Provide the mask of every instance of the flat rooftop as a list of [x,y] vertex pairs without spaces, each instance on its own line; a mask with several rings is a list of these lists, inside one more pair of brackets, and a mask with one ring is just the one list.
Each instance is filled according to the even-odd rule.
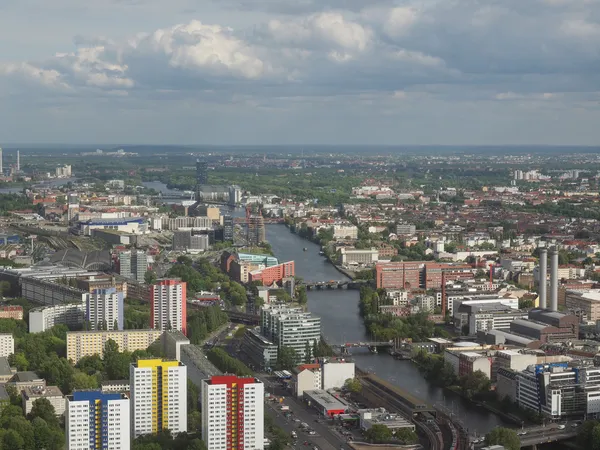
[[328,392],[324,390],[307,390],[309,391],[304,391],[304,395],[310,397],[313,401],[317,402],[321,406],[329,410],[345,410],[348,406],[332,395]]
[[22,391],[25,398],[30,399],[34,399],[48,397],[63,397],[63,392],[56,386],[26,386]]

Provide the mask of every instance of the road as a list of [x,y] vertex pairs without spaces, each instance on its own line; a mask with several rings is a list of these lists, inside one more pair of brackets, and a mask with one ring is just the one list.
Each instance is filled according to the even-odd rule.
[[[302,449],[306,441],[309,445],[309,448],[317,447],[322,450],[338,450],[345,447],[346,439],[334,429],[332,423],[319,414],[316,410],[309,407],[303,402],[293,397],[290,392],[280,387],[277,381],[271,377],[259,376],[265,387],[265,391],[277,397],[284,397],[283,403],[268,401],[265,402],[265,411],[274,418],[274,422],[288,433],[296,431],[298,438],[297,445],[291,447]],[[310,428],[316,432],[316,435],[310,435],[299,428],[300,423],[307,423]],[[292,414],[287,419],[279,409],[281,405],[288,405]]]
[[[578,431],[579,421],[571,421],[569,422],[560,422],[565,428],[559,429],[559,424],[555,423],[547,426],[536,426],[524,428],[523,430],[514,430],[518,433],[521,440],[521,447],[527,447],[537,444],[546,443],[575,438]],[[476,442],[476,448],[484,447],[484,444],[482,440],[481,442]]]

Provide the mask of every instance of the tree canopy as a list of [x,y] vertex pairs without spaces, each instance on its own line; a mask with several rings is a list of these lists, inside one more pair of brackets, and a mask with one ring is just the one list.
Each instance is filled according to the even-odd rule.
[[521,446],[520,439],[516,431],[508,428],[499,427],[495,428],[485,436],[485,444],[489,446],[492,445],[500,445],[504,446],[508,450],[520,450]]

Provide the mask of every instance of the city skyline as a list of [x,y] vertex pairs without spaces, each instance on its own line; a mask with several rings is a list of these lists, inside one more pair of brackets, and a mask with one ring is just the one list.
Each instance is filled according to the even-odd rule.
[[[596,52],[600,43],[599,4],[570,0],[541,0],[495,4],[462,0],[453,3],[379,0],[365,4],[335,0],[302,2],[212,2],[199,6],[188,0],[167,4],[153,0],[107,2],[82,9],[69,0],[47,3],[33,0],[26,5],[18,3],[2,6],[5,19],[0,36],[14,44],[0,52],[0,137],[8,142],[231,144],[568,144],[595,145],[598,140],[598,84],[595,78]],[[37,8],[45,21],[31,20],[29,7]]]

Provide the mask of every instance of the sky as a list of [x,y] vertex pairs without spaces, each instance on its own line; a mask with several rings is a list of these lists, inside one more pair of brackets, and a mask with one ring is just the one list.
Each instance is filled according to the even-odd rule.
[[0,147],[3,143],[228,144],[255,144],[511,145],[599,145],[600,139],[600,0],[105,0],[0,0]]

